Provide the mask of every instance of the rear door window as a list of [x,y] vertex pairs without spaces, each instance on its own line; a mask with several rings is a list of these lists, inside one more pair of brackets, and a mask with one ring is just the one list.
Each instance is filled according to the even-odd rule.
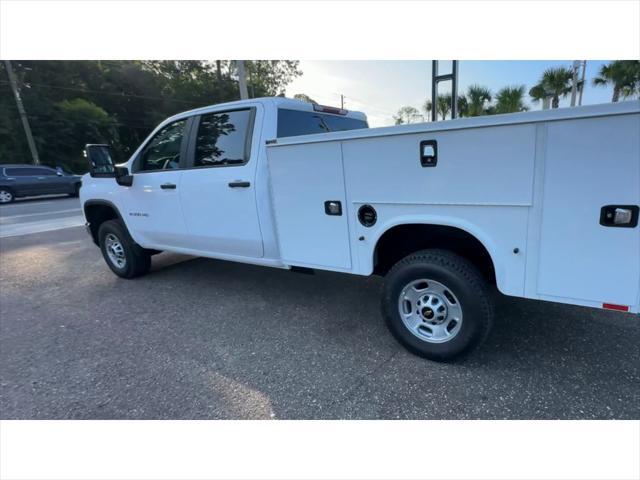
[[285,109],[278,109],[277,137],[287,137],[330,132],[368,128],[367,122],[360,119],[356,119],[344,116],[323,113],[312,111],[305,111]]
[[252,109],[241,110],[206,114],[201,116],[197,132],[193,167],[199,167],[242,165],[248,161],[250,153],[250,147],[253,111]]

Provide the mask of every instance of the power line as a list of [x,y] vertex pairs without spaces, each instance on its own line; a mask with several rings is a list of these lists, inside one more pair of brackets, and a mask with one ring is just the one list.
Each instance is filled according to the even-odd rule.
[[[132,94],[113,92],[108,92],[104,91],[60,86],[37,83],[32,83],[26,82],[22,84],[27,87],[49,88],[81,92],[86,93],[92,93],[122,97],[127,97],[144,99],[170,101],[198,105],[203,104],[200,102],[192,101],[167,97],[160,97]],[[8,81],[0,80],[0,83],[7,84],[11,84]]]

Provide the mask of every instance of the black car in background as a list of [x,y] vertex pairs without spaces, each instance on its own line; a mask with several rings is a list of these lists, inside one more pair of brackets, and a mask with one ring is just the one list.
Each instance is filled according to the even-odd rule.
[[59,168],[55,169],[45,166],[22,164],[0,164],[0,203],[9,203],[18,197],[57,194],[66,194],[77,197],[81,184],[81,176],[70,174]]

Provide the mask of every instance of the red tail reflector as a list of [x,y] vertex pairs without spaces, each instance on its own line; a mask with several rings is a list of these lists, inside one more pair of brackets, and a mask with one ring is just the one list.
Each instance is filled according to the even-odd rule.
[[629,307],[628,306],[613,304],[607,303],[603,303],[602,306],[605,309],[620,311],[628,312],[629,311]]

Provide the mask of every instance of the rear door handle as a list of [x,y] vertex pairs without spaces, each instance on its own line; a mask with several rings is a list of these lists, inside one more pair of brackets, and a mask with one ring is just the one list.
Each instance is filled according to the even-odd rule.
[[176,184],[168,183],[163,183],[165,184],[161,184],[160,188],[163,189],[176,189]]
[[246,188],[250,186],[250,182],[248,181],[234,181],[232,182],[231,182],[227,185],[231,188]]

